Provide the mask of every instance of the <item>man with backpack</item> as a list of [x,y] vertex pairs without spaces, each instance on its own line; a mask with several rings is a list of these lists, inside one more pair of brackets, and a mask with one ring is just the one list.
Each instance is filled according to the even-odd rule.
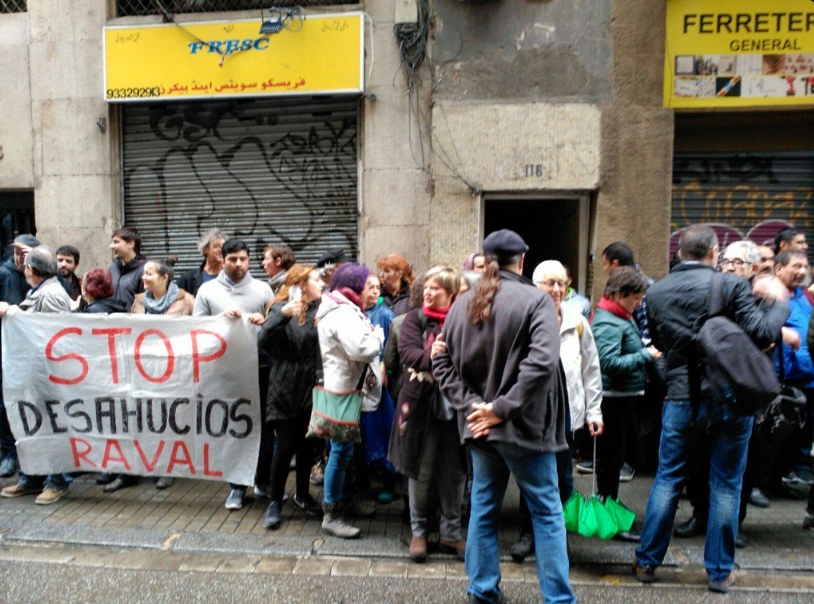
[[[670,540],[679,497],[684,486],[692,432],[696,423],[709,431],[710,455],[710,505],[705,552],[705,563],[711,591],[727,593],[734,579],[733,569],[738,520],[739,501],[748,443],[753,421],[750,411],[771,396],[772,385],[779,389],[769,361],[761,352],[777,340],[789,313],[785,289],[776,279],[763,279],[760,284],[765,302],[762,308],[745,280],[731,274],[715,275],[719,252],[717,236],[710,227],[695,224],[682,233],[678,249],[683,262],[648,291],[648,317],[653,345],[663,352],[666,359],[667,396],[664,405],[658,472],[651,491],[633,571],[640,583],[655,582],[655,569],[662,564]],[[742,350],[727,357],[719,355],[731,341],[736,341]],[[767,376],[768,388],[763,392],[754,378]],[[725,375],[729,383],[720,378]]]

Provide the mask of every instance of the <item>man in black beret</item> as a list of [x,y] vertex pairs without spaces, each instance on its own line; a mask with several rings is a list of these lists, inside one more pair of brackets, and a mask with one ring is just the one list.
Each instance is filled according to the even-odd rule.
[[559,495],[555,454],[566,449],[566,416],[569,412],[564,380],[559,360],[559,323],[553,299],[521,274],[528,246],[518,234],[508,229],[489,234],[482,246],[489,262],[480,288],[465,292],[451,307],[442,332],[445,348],[433,360],[433,373],[446,397],[457,411],[460,435],[471,444],[473,475],[470,519],[465,566],[470,580],[468,602],[501,602],[498,530],[500,509],[510,475],[514,475],[531,511],[540,586],[546,601],[575,602],[570,585],[565,527]]

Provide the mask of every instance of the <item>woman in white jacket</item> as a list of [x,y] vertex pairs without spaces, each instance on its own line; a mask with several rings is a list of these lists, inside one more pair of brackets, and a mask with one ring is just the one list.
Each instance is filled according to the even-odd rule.
[[[563,303],[568,281],[566,269],[559,261],[549,260],[540,264],[535,268],[532,279],[536,286],[549,294],[556,306],[560,323],[560,359],[565,374],[570,410],[570,427],[567,433],[569,449],[557,455],[557,463],[560,497],[564,504],[574,491],[572,460],[574,444],[573,433],[587,424],[591,436],[600,436],[604,427],[601,410],[602,396],[602,385],[599,358],[593,335],[588,321],[576,306]],[[521,562],[534,551],[533,533],[527,506],[521,497],[520,514],[521,535],[519,541],[512,547],[511,554],[515,561]]]
[[[381,327],[374,327],[365,314],[360,296],[364,288],[369,271],[366,267],[355,264],[345,264],[336,270],[330,281],[328,292],[322,294],[322,300],[316,316],[324,380],[321,389],[326,393],[342,396],[358,391],[359,382],[367,365],[378,358],[383,348],[384,335]],[[361,530],[346,523],[341,515],[341,501],[346,472],[353,455],[354,441],[358,442],[359,428],[356,424],[347,426],[347,434],[338,435],[330,441],[331,449],[325,471],[324,484],[322,531],[343,538],[357,538]]]

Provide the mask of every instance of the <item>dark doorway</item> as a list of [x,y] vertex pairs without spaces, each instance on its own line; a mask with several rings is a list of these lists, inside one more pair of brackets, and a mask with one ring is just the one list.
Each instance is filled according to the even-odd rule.
[[530,279],[536,265],[545,260],[558,260],[569,267],[573,281],[573,286],[580,291],[584,291],[587,250],[587,201],[580,198],[562,199],[549,199],[489,197],[485,200],[484,221],[484,236],[499,229],[510,229],[521,235],[530,248],[526,255],[524,274]]
[[20,234],[36,234],[34,207],[34,192],[0,192],[0,246],[3,261],[11,257],[11,250],[10,246],[16,236]]

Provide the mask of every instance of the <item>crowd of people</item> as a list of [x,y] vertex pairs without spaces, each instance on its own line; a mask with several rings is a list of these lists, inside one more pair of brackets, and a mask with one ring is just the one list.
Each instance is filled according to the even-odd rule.
[[[500,600],[496,520],[510,473],[520,486],[520,537],[510,552],[518,563],[535,552],[542,590],[550,601],[572,601],[561,507],[574,493],[573,469],[595,473],[599,498],[619,500],[620,481],[630,480],[641,455],[639,410],[645,405],[662,411],[658,470],[643,522],[616,538],[639,543],[633,572],[641,582],[652,582],[672,536],[707,535],[705,561],[712,591],[730,589],[735,547],[747,545],[741,526],[749,504],[768,508],[773,490],[814,486],[811,456],[814,431],[814,327],[811,323],[813,294],[804,233],[790,228],[778,232],[774,247],[738,240],[719,253],[717,236],[708,226],[685,228],[668,276],[656,284],[640,270],[629,245],[613,242],[601,255],[608,282],[596,306],[572,288],[568,268],[556,260],[545,260],[524,278],[526,243],[512,231],[496,231],[459,267],[442,263],[417,276],[408,260],[396,253],[378,259],[375,271],[350,261],[343,249],[326,252],[314,266],[298,263],[292,249],[280,243],[266,247],[262,264],[267,280],[251,276],[249,245],[214,228],[199,239],[200,267],[177,276],[171,259],[145,259],[138,230],[125,226],[111,236],[112,265],[77,275],[81,252],[70,244],[53,251],[28,234],[15,238],[12,258],[0,265],[0,317],[12,308],[37,313],[126,313],[175,316],[224,316],[248,321],[257,328],[262,427],[254,485],[230,484],[224,507],[241,510],[248,489],[268,501],[263,523],[271,531],[282,526],[288,474],[294,463],[293,505],[311,517],[322,517],[322,530],[341,539],[361,536],[350,518],[374,514],[377,506],[403,496],[412,534],[409,555],[417,563],[427,560],[429,536],[438,533],[438,548],[466,561],[472,602]],[[709,312],[711,291],[721,290],[721,314],[729,317],[771,358],[782,381],[806,395],[792,438],[773,443],[768,408],[748,418],[727,412],[726,406],[692,394],[696,326]],[[71,475],[29,476],[21,471],[5,408],[0,400],[0,477],[20,476],[17,484],[1,490],[2,498],[36,495],[36,504],[50,505],[68,493]],[[108,493],[140,483],[139,476],[99,474],[95,480]],[[686,484],[694,510],[688,522],[673,527],[678,498]],[[814,487],[802,526],[814,529]],[[311,484],[323,484],[322,503],[311,494]],[[160,477],[155,488],[171,488],[171,477]],[[467,510],[470,517],[467,537],[463,529]]]

